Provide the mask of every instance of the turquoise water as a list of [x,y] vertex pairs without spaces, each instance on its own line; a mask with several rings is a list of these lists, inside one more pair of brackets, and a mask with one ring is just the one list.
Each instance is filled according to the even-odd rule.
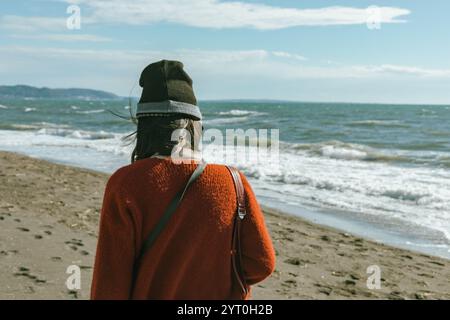
[[[227,129],[278,129],[280,138],[278,163],[272,161],[253,163],[238,160],[235,164],[249,177],[257,194],[264,203],[301,215],[306,207],[310,217],[316,212],[322,222],[348,229],[358,229],[360,233],[371,234],[378,240],[388,242],[395,238],[395,244],[450,257],[450,106],[308,103],[215,101],[200,101],[205,129],[220,129],[223,133]],[[0,149],[25,153],[34,156],[108,172],[128,163],[131,146],[124,145],[120,137],[135,130],[134,125],[111,114],[108,110],[128,114],[128,101],[56,101],[34,100],[2,100],[0,104]],[[220,154],[206,147],[204,157],[211,162],[224,162]]]

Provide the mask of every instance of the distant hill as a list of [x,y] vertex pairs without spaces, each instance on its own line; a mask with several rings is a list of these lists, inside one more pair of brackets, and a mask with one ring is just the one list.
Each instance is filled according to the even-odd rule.
[[0,86],[0,98],[24,98],[47,99],[69,99],[92,100],[111,100],[120,99],[122,98],[112,93],[97,90],[76,88],[62,89],[40,88],[24,85],[17,85],[13,86]]

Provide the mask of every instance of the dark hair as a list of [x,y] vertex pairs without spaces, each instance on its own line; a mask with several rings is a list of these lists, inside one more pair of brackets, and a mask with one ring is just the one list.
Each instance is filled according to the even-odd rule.
[[197,121],[180,114],[169,115],[165,114],[159,115],[143,116],[137,117],[136,145],[131,156],[131,162],[157,155],[166,156],[170,156],[176,146],[184,147],[195,152],[199,151],[199,145],[203,128],[200,121]]

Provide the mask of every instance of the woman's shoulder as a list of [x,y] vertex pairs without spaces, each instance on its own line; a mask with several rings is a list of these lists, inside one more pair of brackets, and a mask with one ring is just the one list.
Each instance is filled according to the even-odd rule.
[[[231,174],[229,170],[226,165],[222,164],[208,163],[207,168],[208,176],[220,183],[224,183],[233,184],[233,179]],[[235,167],[238,171],[239,173],[245,189],[251,188],[246,176],[242,170],[241,170],[237,167]],[[234,167],[234,166],[231,165],[230,167]]]
[[116,186],[122,186],[126,184],[134,181],[137,177],[141,175],[139,172],[144,168],[143,161],[147,163],[146,168],[149,167],[147,162],[152,161],[152,159],[146,159],[137,161],[127,165],[123,166],[118,169],[109,177],[107,185],[108,187],[112,188]]
[[[117,169],[110,177],[108,181],[108,185],[110,188],[116,186],[124,186],[130,184],[134,184],[138,181],[140,177],[146,176],[146,177],[158,175],[166,176],[167,179],[170,175],[170,172],[179,173],[181,170],[174,170],[178,166],[191,166],[195,163],[173,163],[169,160],[163,160],[156,158],[146,158],[148,159],[143,159]],[[207,180],[211,180],[226,182],[232,182],[232,177],[226,165],[217,163],[210,163],[208,162],[205,170],[206,176],[208,176]],[[240,169],[239,171],[245,186],[248,183],[246,177]]]

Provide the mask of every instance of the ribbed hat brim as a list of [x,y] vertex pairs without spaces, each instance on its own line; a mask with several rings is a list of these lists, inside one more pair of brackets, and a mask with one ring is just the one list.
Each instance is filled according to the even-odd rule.
[[198,106],[188,103],[171,100],[165,100],[167,101],[155,102],[146,102],[138,103],[136,115],[137,117],[142,116],[145,114],[160,114],[158,113],[167,114],[183,114],[192,116],[198,120],[202,120],[202,115]]

